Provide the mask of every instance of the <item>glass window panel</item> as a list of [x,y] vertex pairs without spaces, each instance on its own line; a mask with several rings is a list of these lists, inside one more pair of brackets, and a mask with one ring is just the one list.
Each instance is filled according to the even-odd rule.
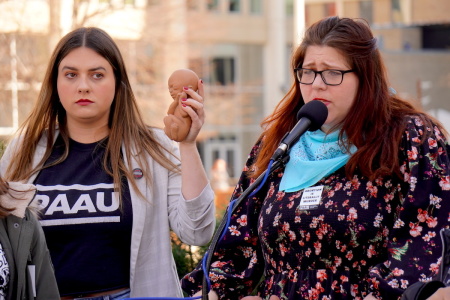
[[239,12],[240,10],[240,0],[229,0],[229,11],[232,12]]
[[218,11],[219,7],[219,0],[207,0],[207,6],[208,10],[213,11]]
[[262,0],[251,0],[250,3],[250,12],[253,14],[261,14],[262,12]]

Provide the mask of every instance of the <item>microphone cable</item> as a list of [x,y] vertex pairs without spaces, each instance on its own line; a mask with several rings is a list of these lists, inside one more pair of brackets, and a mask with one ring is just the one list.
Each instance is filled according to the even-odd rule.
[[[242,199],[237,201],[239,199],[233,199],[229,204],[227,208],[227,212],[225,225],[221,230],[221,234],[217,242],[218,244],[222,240],[227,231],[226,229],[230,227],[229,226],[234,208],[240,203]],[[206,264],[208,260],[209,251],[206,251],[202,259],[202,268],[204,276],[206,280],[207,286],[207,293],[209,293],[211,285],[209,274],[209,269]],[[269,172],[265,172],[264,177],[260,184],[247,198],[250,198],[256,194],[264,185],[268,177]],[[270,160],[269,164],[267,169],[270,169],[273,163],[273,160]],[[215,249],[210,249],[213,250]]]
[[[272,167],[273,161],[274,160],[270,160],[268,167],[264,174],[264,176],[261,181],[258,187],[248,196],[244,198],[239,199],[234,199],[228,204],[226,216],[222,221],[225,225],[221,226],[220,230],[221,236],[217,239],[216,243],[219,243],[223,238],[227,231],[226,230],[229,226],[234,208],[245,198],[249,198],[255,195],[264,185],[267,179],[270,172],[266,172]],[[202,259],[202,269],[204,278],[206,281],[207,295],[211,288],[211,284],[209,276],[209,267],[207,267],[209,252],[210,251],[206,251]],[[203,296],[197,296],[195,297],[178,298],[174,297],[149,297],[129,298],[125,298],[122,300],[177,300],[181,299],[190,300],[194,300],[201,299]],[[208,249],[213,251],[214,253],[215,243],[213,249]],[[218,234],[219,230],[215,233],[215,237]]]
[[[213,237],[210,245],[208,250],[203,258],[206,262],[202,265],[204,275],[202,287],[202,300],[208,300],[208,294],[210,290],[209,269],[212,260],[212,256],[209,256],[210,253],[214,253],[215,248],[220,240],[222,239],[225,234],[229,224],[233,210],[241,203],[242,199],[243,200],[253,196],[263,187],[268,177],[272,172],[281,167],[284,167],[290,157],[286,152],[284,156],[280,157],[275,161],[271,159],[266,170],[236,199],[230,202],[230,204],[227,209],[227,217],[222,220],[216,232]],[[217,233],[221,233],[220,237],[218,237]],[[255,185],[257,187],[255,190]]]

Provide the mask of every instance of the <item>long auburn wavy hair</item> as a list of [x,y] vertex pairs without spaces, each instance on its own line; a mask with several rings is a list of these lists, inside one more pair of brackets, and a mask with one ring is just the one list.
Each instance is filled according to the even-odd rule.
[[[14,158],[8,167],[6,174],[7,178],[13,181],[27,180],[31,175],[50,165],[43,166],[51,154],[55,136],[55,130],[59,129],[65,145],[65,152],[53,165],[60,163],[67,158],[69,150],[69,135],[67,124],[66,112],[61,104],[57,90],[57,84],[58,68],[62,59],[68,55],[74,49],[82,47],[90,48],[107,60],[113,68],[116,83],[115,90],[115,97],[112,103],[108,123],[110,131],[103,162],[104,170],[113,177],[114,184],[120,195],[122,190],[121,181],[122,176],[126,176],[135,189],[136,183],[132,171],[131,165],[132,147],[134,147],[138,162],[143,169],[147,181],[151,184],[152,176],[150,168],[144,156],[149,155],[167,169],[179,172],[179,168],[168,158],[172,154],[157,141],[150,127],[145,124],[138,108],[136,100],[130,84],[124,62],[118,46],[108,34],[101,29],[93,27],[83,27],[70,32],[59,41],[50,59],[38,98],[33,109],[28,117],[19,129],[18,134],[22,136],[21,143],[15,150]],[[39,141],[44,134],[48,136],[47,140],[46,151],[42,160],[34,169],[32,165],[34,154]],[[122,144],[126,150],[128,165],[125,165],[121,152]]]
[[[433,121],[445,133],[444,129],[437,121],[417,109],[410,103],[397,97],[390,92],[385,67],[375,39],[368,24],[362,19],[341,18],[334,16],[320,20],[307,29],[303,40],[293,54],[291,65],[291,75],[295,78],[294,68],[302,67],[306,51],[309,46],[327,46],[336,49],[347,58],[350,68],[354,70],[359,79],[359,86],[354,103],[345,119],[334,128],[340,128],[341,145],[343,133],[347,135],[349,144],[343,145],[348,149],[351,143],[359,149],[351,157],[346,165],[346,174],[350,179],[357,169],[373,181],[377,177],[395,174],[399,175],[399,143],[405,127],[405,115],[419,114],[426,126],[431,126]],[[261,124],[264,130],[260,137],[261,147],[254,164],[250,167],[249,176],[254,177],[261,175],[268,165],[271,157],[286,132],[290,131],[295,125],[297,121],[297,112],[304,104],[300,89],[300,84],[296,78],[289,91],[275,108],[274,112],[263,120]]]

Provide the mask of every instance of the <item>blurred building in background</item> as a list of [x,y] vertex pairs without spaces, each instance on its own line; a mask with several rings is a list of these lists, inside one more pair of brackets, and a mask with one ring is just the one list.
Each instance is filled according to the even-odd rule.
[[58,40],[69,31],[80,26],[99,26],[113,36],[122,50],[132,84],[147,123],[162,127],[162,120],[172,99],[167,88],[167,79],[174,69],[185,67],[195,70],[206,84],[206,96],[207,122],[203,129],[199,144],[206,170],[211,170],[214,160],[225,159],[231,177],[236,179],[252,146],[261,132],[260,123],[272,110],[292,84],[290,73],[290,57],[292,50],[300,41],[304,28],[323,17],[334,15],[345,17],[360,17],[369,21],[378,40],[378,44],[386,60],[392,87],[403,97],[415,102],[434,115],[450,129],[450,64],[450,1],[444,0],[205,0],[0,0],[0,136],[7,137],[24,120],[34,103],[52,50]]

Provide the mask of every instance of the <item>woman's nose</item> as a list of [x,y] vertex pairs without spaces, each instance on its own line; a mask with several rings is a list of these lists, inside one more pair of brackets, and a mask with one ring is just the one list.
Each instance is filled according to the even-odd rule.
[[314,86],[326,86],[325,82],[322,76],[322,74],[316,74],[316,78],[315,76],[313,83],[311,84]]
[[88,93],[90,89],[89,85],[87,81],[88,80],[84,78],[80,78],[78,88],[78,92],[81,93]]

